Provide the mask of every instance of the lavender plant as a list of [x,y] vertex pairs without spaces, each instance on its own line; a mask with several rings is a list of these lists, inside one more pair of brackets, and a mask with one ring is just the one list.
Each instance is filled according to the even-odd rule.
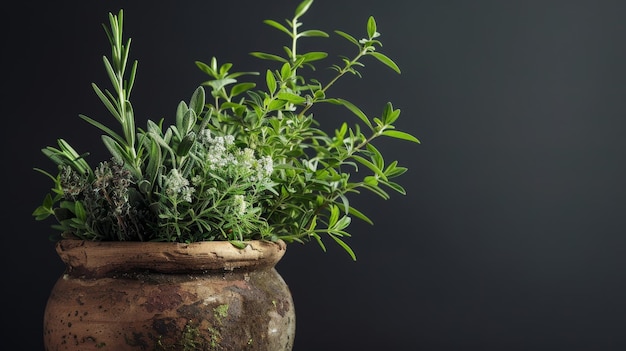
[[[332,92],[330,88],[341,78],[348,74],[360,77],[364,59],[374,59],[400,74],[396,63],[378,50],[381,46],[375,18],[367,19],[365,37],[361,39],[339,30],[334,31],[356,49],[354,56],[339,56],[339,63],[329,66],[336,74],[326,82],[303,76],[301,70],[313,68],[328,57],[328,53],[320,51],[298,52],[300,40],[307,37],[330,37],[326,32],[314,29],[301,30],[301,18],[312,5],[313,0],[305,0],[298,5],[292,18],[283,24],[273,20],[263,22],[290,38],[282,55],[260,52],[250,54],[276,67],[266,69],[263,76],[256,72],[235,72],[231,63],[219,64],[214,56],[209,63],[196,62],[197,67],[210,77],[193,92],[189,101],[178,103],[174,123],[166,126],[164,120],[148,121],[145,129],[136,127],[133,109],[130,99],[138,61],[129,66],[130,39],[123,39],[123,9],[116,15],[109,13],[109,27],[103,26],[111,45],[111,56],[102,59],[113,90],[102,89],[92,83],[95,93],[120,125],[115,129],[85,115],[79,117],[103,131],[102,141],[112,157],[93,168],[87,163],[86,154],[79,154],[63,139],[58,139],[58,147],[48,146],[41,151],[59,167],[56,175],[39,168],[37,170],[52,179],[54,186],[32,215],[38,220],[55,217],[54,227],[61,236],[91,240],[126,240],[188,242],[211,240],[227,240],[240,247],[247,240],[257,239],[303,243],[314,240],[326,251],[323,236],[331,238],[356,259],[355,254],[345,240],[352,217],[371,223],[371,219],[352,204],[352,195],[368,190],[384,199],[390,198],[389,190],[405,195],[404,187],[392,180],[408,171],[396,161],[387,162],[373,142],[384,136],[416,143],[420,141],[410,134],[396,129],[394,125],[401,112],[389,103],[385,104],[379,117],[370,117],[357,106]],[[355,122],[342,121],[332,133],[328,133],[314,116],[313,109],[320,104],[343,106]],[[242,80],[243,76],[260,76],[260,89],[253,80]]]

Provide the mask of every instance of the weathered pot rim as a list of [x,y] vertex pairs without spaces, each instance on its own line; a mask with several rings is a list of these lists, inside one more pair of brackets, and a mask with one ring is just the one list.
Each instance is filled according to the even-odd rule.
[[281,240],[275,242],[260,240],[246,241],[243,250],[226,241],[206,241],[190,243],[161,242],[101,241],[94,241],[75,239],[62,239],[57,242],[56,251],[66,266],[66,273],[73,276],[88,277],[95,277],[119,273],[150,271],[164,273],[176,273],[206,271],[231,271],[241,269],[261,269],[274,267],[286,252],[286,243]]

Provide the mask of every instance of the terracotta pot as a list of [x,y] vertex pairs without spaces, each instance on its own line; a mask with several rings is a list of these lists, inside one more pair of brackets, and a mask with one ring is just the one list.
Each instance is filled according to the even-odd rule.
[[292,349],[295,333],[295,313],[290,290],[274,267],[285,253],[285,242],[250,241],[244,249],[239,249],[226,242],[202,242],[189,244],[145,242],[97,242],[78,240],[63,240],[57,243],[57,251],[67,268],[63,276],[58,279],[49,296],[44,315],[44,341],[46,350],[99,350],[123,351],[128,350],[232,350],[287,351]]

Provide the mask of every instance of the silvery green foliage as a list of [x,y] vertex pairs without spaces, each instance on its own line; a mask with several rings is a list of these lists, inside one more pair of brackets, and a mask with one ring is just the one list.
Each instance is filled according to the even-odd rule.
[[[342,31],[334,32],[358,50],[352,57],[339,56],[340,63],[330,65],[336,74],[326,83],[300,74],[301,70],[313,69],[329,56],[326,52],[297,52],[300,39],[308,37],[329,37],[325,31],[311,29],[302,31],[300,19],[312,5],[313,0],[304,0],[296,9],[292,18],[283,24],[273,20],[263,22],[289,37],[283,55],[260,52],[250,53],[272,66],[260,75],[261,85],[242,77],[258,76],[259,72],[235,72],[231,63],[218,64],[217,58],[195,64],[210,78],[196,89],[188,102],[179,102],[174,123],[166,127],[163,120],[157,122],[149,120],[145,129],[137,128],[130,98],[138,62],[128,65],[131,40],[123,41],[123,10],[116,15],[109,14],[110,27],[104,27],[112,48],[111,58],[104,57],[104,62],[113,90],[103,90],[93,83],[94,91],[119,124],[119,132],[87,116],[80,117],[105,133],[101,139],[113,158],[94,168],[63,139],[58,139],[58,147],[48,147],[42,150],[59,168],[57,176],[37,168],[54,181],[54,187],[33,214],[38,221],[54,215],[57,221],[53,226],[63,235],[92,240],[141,240],[183,242],[210,240],[226,240],[240,246],[244,240],[261,239],[303,243],[315,239],[324,250],[323,235],[333,239],[355,259],[355,254],[344,239],[351,235],[347,230],[352,218],[373,222],[350,201],[362,191],[368,191],[388,200],[390,190],[404,195],[403,186],[391,180],[407,172],[397,161],[387,162],[373,142],[383,136],[419,143],[414,136],[396,129],[394,123],[401,113],[389,103],[385,104],[379,117],[370,117],[353,103],[332,93],[330,88],[346,74],[361,76],[362,60],[369,57],[400,73],[398,66],[387,56],[376,50],[381,47],[375,19],[371,16],[367,21],[365,38],[358,39]],[[312,113],[318,104],[331,104],[342,108],[348,117],[333,133],[327,133]]]

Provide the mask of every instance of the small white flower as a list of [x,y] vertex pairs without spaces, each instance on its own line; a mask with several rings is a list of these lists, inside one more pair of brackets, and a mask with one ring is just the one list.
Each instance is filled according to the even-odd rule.
[[186,186],[181,189],[181,191],[182,199],[187,202],[191,203],[192,201],[192,195],[195,191],[195,188]]
[[202,181],[202,177],[199,175],[194,175],[196,176],[192,177],[191,183],[196,186],[200,185]]
[[259,160],[260,163],[264,172],[264,175],[267,177],[271,176],[271,175],[273,171],[273,161],[271,157],[269,156],[265,156]]
[[246,213],[247,205],[243,195],[234,195],[233,197],[233,201],[234,209],[238,215],[242,216]]
[[167,177],[165,181],[166,187],[166,194],[173,197],[180,194],[181,198],[185,201],[190,202],[192,201],[191,195],[196,190],[192,187],[189,187],[189,181],[181,175],[177,169],[172,169]]
[[224,145],[226,146],[230,146],[234,144],[234,136],[230,135],[225,135],[223,139],[224,141]]

